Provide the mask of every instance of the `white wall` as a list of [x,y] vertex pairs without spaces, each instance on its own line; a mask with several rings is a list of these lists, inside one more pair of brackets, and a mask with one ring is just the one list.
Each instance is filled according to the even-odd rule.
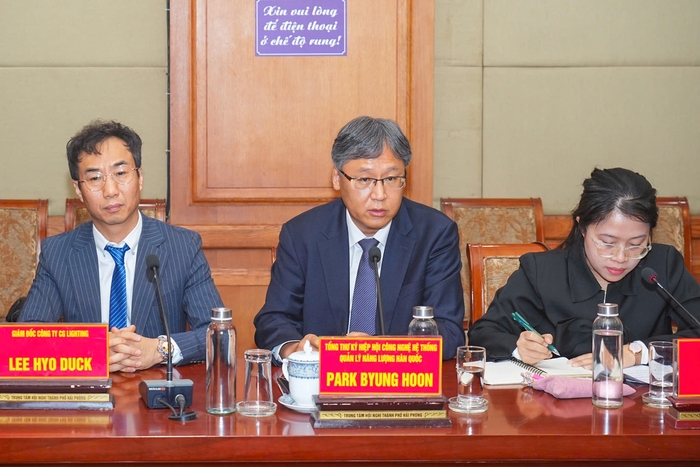
[[570,213],[579,198],[582,183],[594,167],[624,166],[644,174],[663,196],[687,196],[693,213],[700,212],[700,0],[436,0],[435,201],[442,197],[542,197],[546,214]]
[[65,153],[65,144],[83,125],[96,118],[119,120],[133,128],[143,138],[144,198],[164,198],[167,192],[167,23],[166,0],[0,0],[0,161],[0,198],[48,198],[50,215],[63,215],[66,197],[76,197],[69,176]]

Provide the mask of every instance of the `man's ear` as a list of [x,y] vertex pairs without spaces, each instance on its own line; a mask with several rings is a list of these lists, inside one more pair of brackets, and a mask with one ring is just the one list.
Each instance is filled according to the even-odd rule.
[[81,202],[84,202],[82,193],[80,188],[80,184],[78,181],[74,180],[72,181],[76,193]]
[[143,189],[143,169],[142,167],[137,170],[139,179],[139,190],[142,191]]
[[340,174],[337,168],[335,166],[333,169],[332,176],[332,180],[333,188],[338,191],[340,190]]

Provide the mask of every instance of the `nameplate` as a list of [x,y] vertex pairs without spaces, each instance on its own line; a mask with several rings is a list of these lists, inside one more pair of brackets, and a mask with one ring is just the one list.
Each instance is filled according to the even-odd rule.
[[677,363],[677,392],[678,396],[700,396],[700,339],[696,338],[680,338],[674,340],[675,344],[675,360]]
[[109,378],[108,326],[104,324],[5,324],[0,326],[0,379],[88,379]]
[[341,337],[319,339],[320,377],[320,395],[373,396],[401,395],[406,396],[436,396],[442,394],[442,337],[365,337],[361,338]]

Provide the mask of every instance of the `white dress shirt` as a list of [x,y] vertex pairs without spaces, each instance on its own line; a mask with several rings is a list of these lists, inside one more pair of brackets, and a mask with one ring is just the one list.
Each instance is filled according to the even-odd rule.
[[[104,249],[107,245],[121,248],[126,244],[130,247],[124,257],[126,277],[127,315],[127,326],[131,325],[131,318],[133,291],[137,253],[142,230],[142,215],[139,211],[138,223],[119,245],[108,241],[97,229],[93,223],[93,235],[97,252],[99,272],[101,315],[102,323],[109,324],[111,285],[115,262],[111,254]],[[179,363],[182,359],[182,353],[173,338],[172,343],[173,351],[172,364]]]
[[[361,258],[363,250],[359,243],[362,239],[368,238],[355,224],[350,214],[346,208],[346,222],[348,230],[349,271],[350,282],[349,283],[349,308],[348,327],[345,332],[349,332],[349,328],[351,320],[352,306],[355,284]],[[378,247],[383,255],[378,265],[378,271],[381,275],[381,269],[387,240],[393,220],[384,227],[371,236],[379,242]],[[291,342],[300,342],[298,341],[287,341],[277,346],[272,349],[273,358],[279,363],[281,359],[279,352],[282,346]]]

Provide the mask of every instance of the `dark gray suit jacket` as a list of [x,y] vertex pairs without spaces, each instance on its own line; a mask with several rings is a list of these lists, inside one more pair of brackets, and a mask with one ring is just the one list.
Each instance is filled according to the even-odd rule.
[[[349,249],[345,204],[339,199],[310,210],[289,221],[282,227],[279,244],[265,303],[255,319],[256,332],[255,339],[258,347],[271,349],[287,341],[300,339],[309,333],[321,336],[338,336],[347,333],[349,312]],[[440,334],[443,338],[443,358],[449,359],[455,356],[457,346],[465,344],[462,324],[464,313],[463,295],[460,276],[461,266],[458,231],[455,223],[437,210],[404,198],[398,213],[393,220],[381,264],[381,288],[385,319],[385,328],[388,335],[406,335],[411,320],[413,306],[424,305],[433,307]]]
[[[130,322],[136,326],[136,332],[146,337],[153,338],[166,333],[161,320],[154,284],[147,274],[146,259],[150,254],[156,254],[160,260],[160,281],[164,304],[172,336],[182,352],[182,364],[205,359],[205,335],[211,316],[211,308],[223,306],[220,296],[213,282],[207,261],[201,249],[201,237],[196,232],[164,223],[146,216],[142,216],[143,225],[136,260]],[[98,262],[91,221],[71,231],[47,239],[43,242],[37,272],[20,317],[20,322],[57,322],[63,317],[66,322],[85,323],[101,323],[101,313]],[[192,331],[186,332],[186,323]]]

